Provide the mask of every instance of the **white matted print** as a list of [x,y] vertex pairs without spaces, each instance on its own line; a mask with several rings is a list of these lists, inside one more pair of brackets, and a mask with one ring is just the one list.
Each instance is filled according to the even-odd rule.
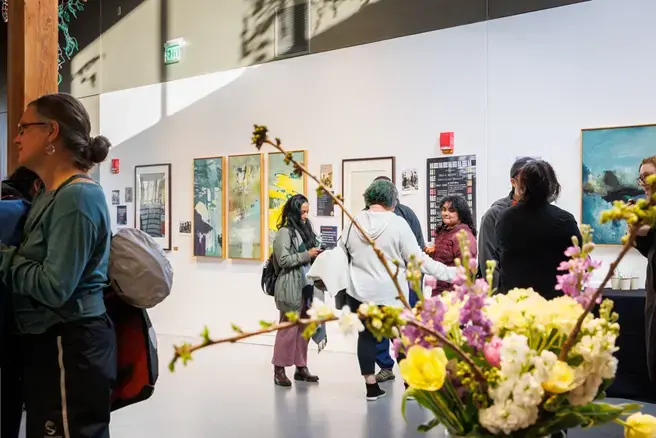
[[148,234],[165,250],[171,250],[171,164],[160,164],[158,165],[135,166],[135,227]]
[[419,191],[419,176],[418,169],[414,168],[410,169],[404,169],[402,172],[401,187],[402,193],[407,194],[415,193]]
[[[354,215],[365,208],[364,196],[364,192],[375,179],[379,177],[388,177],[394,184],[395,180],[395,157],[373,157],[375,158],[349,159],[342,161],[342,193],[344,197],[344,204],[347,210]],[[344,223],[344,214],[343,216],[343,225]]]

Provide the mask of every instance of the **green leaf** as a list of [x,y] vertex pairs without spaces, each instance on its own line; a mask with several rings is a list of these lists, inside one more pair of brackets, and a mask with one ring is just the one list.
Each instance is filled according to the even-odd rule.
[[267,329],[273,326],[274,324],[273,322],[265,321],[266,320],[262,320],[259,322],[260,326],[264,329]]
[[239,334],[243,334],[244,332],[240,327],[233,323],[232,325],[231,323],[231,327],[233,331]]
[[569,365],[572,367],[576,367],[582,364],[584,360],[584,359],[581,355],[578,355],[568,358],[567,363]]
[[441,424],[439,420],[440,419],[435,418],[423,424],[418,427],[418,432],[424,433],[428,432],[433,429],[437,426]]

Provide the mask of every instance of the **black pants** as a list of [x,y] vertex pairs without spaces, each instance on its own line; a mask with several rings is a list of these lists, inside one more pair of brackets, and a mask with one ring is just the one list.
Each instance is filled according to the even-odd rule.
[[2,333],[2,339],[0,342],[0,347],[2,350],[0,362],[0,437],[5,438],[18,438],[22,419],[23,405],[21,378],[21,366],[17,340],[17,336],[12,334],[13,327],[10,327],[8,323]]
[[116,378],[117,360],[115,330],[107,314],[97,317],[57,325],[42,335],[21,335],[20,339],[23,361],[23,385],[27,416],[27,438],[42,438],[46,436],[59,436],[69,438],[109,438],[111,389]]
[[[357,352],[361,373],[364,376],[375,374],[375,368],[377,352],[377,340],[371,332],[365,327],[365,330],[359,333],[358,339]],[[353,312],[357,312],[357,310],[362,303],[349,295],[346,295],[346,303]],[[406,357],[400,354],[399,354],[397,358],[398,363]]]

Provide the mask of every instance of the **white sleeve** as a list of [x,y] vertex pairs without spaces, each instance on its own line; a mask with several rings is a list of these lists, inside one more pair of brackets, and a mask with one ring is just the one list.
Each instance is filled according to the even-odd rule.
[[406,265],[409,261],[411,255],[422,262],[421,271],[425,274],[432,275],[438,280],[450,282],[456,277],[456,268],[447,266],[434,260],[424,252],[419,246],[416,239],[409,226],[405,221],[401,220],[399,224],[401,244],[401,253]]

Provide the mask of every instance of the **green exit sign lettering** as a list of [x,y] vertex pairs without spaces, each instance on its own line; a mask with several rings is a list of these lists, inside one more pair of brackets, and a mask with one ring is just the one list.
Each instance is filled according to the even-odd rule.
[[182,39],[178,39],[167,42],[164,47],[164,62],[166,65],[173,64],[177,63],[181,61],[184,42]]

